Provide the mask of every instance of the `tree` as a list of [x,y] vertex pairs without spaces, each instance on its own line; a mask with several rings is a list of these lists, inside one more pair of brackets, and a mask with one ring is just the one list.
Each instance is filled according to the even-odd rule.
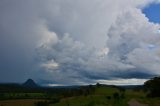
[[119,94],[120,93],[116,92],[114,93],[113,94],[113,98],[117,100],[120,98]]
[[99,87],[102,85],[99,83],[97,83],[96,86]]
[[160,97],[160,77],[156,77],[152,79],[145,82],[144,85],[144,86],[147,91],[149,91],[149,92],[148,96],[151,97]]

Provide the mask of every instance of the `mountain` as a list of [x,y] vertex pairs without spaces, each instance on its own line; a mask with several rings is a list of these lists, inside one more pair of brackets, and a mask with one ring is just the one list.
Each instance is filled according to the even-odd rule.
[[27,81],[22,84],[22,86],[30,88],[37,88],[39,86],[33,81],[35,80],[29,79]]

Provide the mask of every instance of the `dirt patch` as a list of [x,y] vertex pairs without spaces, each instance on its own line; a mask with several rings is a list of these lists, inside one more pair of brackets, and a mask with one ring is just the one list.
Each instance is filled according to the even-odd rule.
[[143,104],[138,102],[137,100],[133,99],[131,99],[128,103],[129,106],[149,106],[147,104]]

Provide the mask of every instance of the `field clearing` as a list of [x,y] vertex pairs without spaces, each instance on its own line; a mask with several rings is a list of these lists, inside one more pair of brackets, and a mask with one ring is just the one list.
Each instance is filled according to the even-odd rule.
[[116,92],[120,93],[118,89],[117,88],[107,87],[98,87],[100,88],[96,88],[95,93],[91,95],[85,96],[78,96],[76,97],[66,98],[62,100],[58,103],[50,105],[51,106],[128,106],[127,103],[127,99],[121,99],[117,100],[116,98],[116,101],[113,97],[113,94]]
[[1,93],[0,96],[0,100],[11,100],[14,99],[12,100],[19,99],[43,99],[47,96],[46,95],[45,93]]
[[96,88],[95,94],[102,95],[111,95],[116,92],[120,92],[119,91],[117,88],[107,87],[98,87],[100,88]]
[[42,93],[5,93],[5,96],[14,96],[12,97],[17,96],[27,96],[25,95],[30,96],[34,96],[32,97],[37,96],[44,96],[46,94]]
[[30,99],[23,99],[19,100],[8,100],[0,101],[0,106],[34,106],[34,103],[42,101],[46,101],[44,100]]
[[94,95],[90,96],[83,96],[72,98],[68,98],[62,101],[61,101],[58,103],[50,105],[51,106],[128,106],[127,103],[127,101],[123,100],[119,101],[112,99],[108,100],[105,96],[99,95]]

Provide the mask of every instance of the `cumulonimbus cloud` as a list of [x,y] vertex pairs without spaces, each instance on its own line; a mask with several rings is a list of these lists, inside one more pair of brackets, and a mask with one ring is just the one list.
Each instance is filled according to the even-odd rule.
[[[142,12],[141,9],[153,2],[157,3],[160,1],[154,0],[125,0],[121,1],[115,0],[87,0],[83,1],[79,0],[56,0],[52,1],[48,0],[44,1],[32,1],[30,0],[26,1],[14,0],[14,2],[7,0],[3,1],[0,1],[0,14],[1,12],[0,24],[2,39],[1,45],[3,45],[7,42],[17,42],[13,45],[7,45],[5,49],[1,46],[0,47],[4,52],[3,58],[0,62],[1,63],[5,60],[9,63],[16,67],[15,70],[21,70],[23,71],[15,71],[15,73],[22,72],[20,74],[26,73],[26,77],[30,76],[33,77],[51,80],[59,83],[74,84],[92,83],[101,80],[117,78],[126,78],[121,74],[129,75],[139,73],[144,73],[147,77],[160,74],[158,70],[160,58],[159,51],[159,42],[160,36],[157,32],[160,26],[157,24],[149,22],[147,18]],[[5,69],[5,65],[1,64],[1,68],[10,72],[12,68]],[[17,57],[20,61],[14,62],[9,58],[6,57],[11,56],[14,61]],[[19,63],[24,63],[20,67]],[[20,52],[22,49],[26,52]],[[15,50],[19,52],[11,52]],[[8,51],[8,55],[4,54]],[[19,58],[19,57],[20,55],[24,58]],[[7,73],[3,72],[5,74],[7,77]],[[131,78],[137,76],[130,76]],[[32,67],[28,64],[32,64]],[[25,70],[22,68],[25,67]],[[16,74],[13,76],[16,77]]]

